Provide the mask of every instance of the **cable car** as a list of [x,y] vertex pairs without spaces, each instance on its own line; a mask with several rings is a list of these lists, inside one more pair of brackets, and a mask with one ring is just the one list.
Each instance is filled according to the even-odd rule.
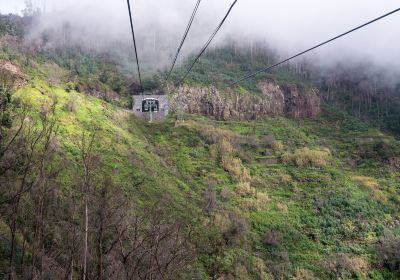
[[155,98],[145,98],[147,99],[143,99],[142,104],[142,112],[159,112],[160,108],[159,104],[159,100]]

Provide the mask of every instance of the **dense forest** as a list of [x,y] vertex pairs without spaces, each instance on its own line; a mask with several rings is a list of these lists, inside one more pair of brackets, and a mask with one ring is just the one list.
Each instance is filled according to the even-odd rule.
[[[392,82],[370,70],[371,65],[352,67],[339,65],[324,70],[306,61],[284,65],[271,73],[263,74],[236,87],[229,86],[236,77],[279,60],[279,54],[262,42],[240,45],[232,41],[223,46],[209,49],[183,87],[179,88],[173,84],[185,71],[191,57],[181,64],[173,75],[171,84],[163,87],[164,71],[146,73],[143,88],[149,92],[165,91],[170,96],[172,112],[163,122],[148,123],[130,112],[132,104],[131,94],[137,91],[139,85],[119,58],[125,47],[120,45],[118,52],[67,44],[68,25],[62,32],[50,31],[33,40],[27,35],[35,19],[33,11],[28,9],[25,16],[0,15],[0,277],[6,279],[216,279],[220,280],[241,279],[400,279],[400,140],[400,81]],[[184,105],[181,113],[173,105],[179,101]],[[183,115],[184,122],[176,121],[178,113]],[[179,99],[181,92],[186,94],[186,100]]]

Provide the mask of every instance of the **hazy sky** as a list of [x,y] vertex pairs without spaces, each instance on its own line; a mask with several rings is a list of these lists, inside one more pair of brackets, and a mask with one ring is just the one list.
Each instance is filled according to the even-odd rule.
[[[400,7],[400,0],[252,0],[239,0],[230,17],[216,38],[216,44],[223,43],[228,34],[240,41],[252,39],[266,40],[284,55],[296,52],[320,42],[390,11]],[[40,28],[59,26],[69,21],[75,27],[95,32],[97,35],[112,36],[130,39],[128,19],[125,0],[33,0],[38,7],[45,7],[49,15],[43,19]],[[400,65],[400,12],[340,40],[310,55],[316,60],[331,61],[354,58],[361,59],[367,58],[383,65]],[[176,34],[182,34],[196,0],[132,0],[135,25],[138,34],[151,36],[156,28],[160,28]],[[203,0],[189,38],[189,46],[200,47],[218,24],[233,0]],[[0,0],[0,9],[1,13],[20,11],[23,7],[24,0]],[[143,50],[148,47],[142,45]]]

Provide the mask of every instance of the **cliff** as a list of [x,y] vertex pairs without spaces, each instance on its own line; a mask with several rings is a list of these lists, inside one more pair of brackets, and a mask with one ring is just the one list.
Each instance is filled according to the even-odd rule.
[[317,89],[306,89],[297,85],[293,84],[282,86],[277,85],[274,81],[269,80],[260,82],[258,86],[262,94],[260,95],[254,95],[243,93],[222,93],[214,87],[205,88],[184,86],[174,91],[178,92],[172,97],[171,103],[171,107],[173,111],[182,110],[188,113],[212,116],[220,120],[257,120],[265,117],[284,116],[295,118],[310,118],[318,116],[320,112],[320,100]]

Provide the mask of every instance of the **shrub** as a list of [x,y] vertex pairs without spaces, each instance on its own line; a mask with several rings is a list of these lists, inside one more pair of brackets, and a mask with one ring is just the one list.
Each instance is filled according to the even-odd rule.
[[214,211],[217,207],[218,203],[217,204],[217,199],[216,194],[214,190],[210,188],[209,190],[205,191],[204,196],[206,204],[204,210],[209,213],[210,212]]
[[313,272],[305,269],[298,269],[295,274],[291,279],[294,280],[317,280],[317,278],[315,277]]
[[220,194],[221,198],[225,201],[229,201],[234,195],[234,192],[229,188],[226,187],[222,189]]
[[269,196],[265,193],[259,192],[256,195],[256,200],[255,198],[256,203],[256,207],[257,209],[261,209],[265,208],[265,207],[270,200]]
[[219,143],[224,139],[231,143],[236,142],[233,140],[239,137],[231,131],[218,128],[215,127],[210,125],[202,124],[192,121],[188,121],[183,124],[180,125],[183,126],[190,128],[194,128],[199,131],[199,132],[204,140],[209,144],[215,144]]
[[374,178],[365,176],[353,176],[352,178],[354,182],[355,182],[361,185],[370,189],[374,189],[379,187],[378,183],[377,182]]
[[387,198],[385,194],[379,189],[379,185],[375,178],[364,176],[353,176],[352,179],[355,183],[370,190],[375,198],[378,200],[384,201],[385,203],[387,200]]
[[231,222],[227,213],[223,212],[219,213],[215,213],[213,216],[213,224],[217,227],[220,232],[223,232],[228,231],[231,225]]
[[271,143],[271,148],[275,151],[282,151],[284,147],[282,141],[275,141]]
[[68,93],[72,91],[76,88],[75,84],[71,82],[69,82],[65,85],[65,89]]
[[240,214],[236,212],[227,212],[229,213],[224,213],[216,215],[214,221],[215,224],[219,229],[223,236],[225,240],[226,244],[232,244],[237,243],[243,240],[247,234],[249,230],[249,226],[247,221],[245,217]]
[[251,179],[251,177],[248,170],[242,164],[242,163],[241,159],[237,158],[227,155],[228,156],[223,156],[221,162],[222,166],[226,171],[230,173],[230,175],[240,182],[249,182]]
[[276,140],[274,136],[272,135],[266,135],[262,137],[262,142],[265,143],[266,146],[271,147],[272,143],[274,143]]
[[74,97],[69,97],[67,101],[64,106],[67,111],[72,112],[76,112],[77,107],[76,100]]
[[239,182],[237,185],[235,190],[237,194],[241,195],[245,195],[252,194],[255,192],[255,189],[251,187],[249,182]]
[[392,271],[400,272],[400,237],[396,236],[391,233],[385,233],[383,237],[381,237],[376,247],[378,256],[381,261],[383,265]]
[[297,149],[294,153],[287,153],[283,155],[282,159],[284,163],[292,163],[299,167],[303,167],[308,165],[318,167],[324,167],[327,165],[329,157],[330,157],[330,151],[328,150],[312,150],[306,147],[301,149]]
[[279,245],[282,239],[282,234],[280,231],[276,230],[271,230],[267,232],[266,232],[263,239],[263,243],[268,246],[275,246]]
[[274,183],[279,184],[289,185],[290,184],[293,182],[293,179],[291,175],[281,172],[279,172],[274,176],[273,181],[274,179]]
[[283,251],[277,252],[273,251],[271,255],[273,261],[269,261],[268,266],[270,271],[274,277],[273,279],[287,279],[288,277],[288,272],[291,270],[292,264],[290,260],[289,255],[287,251]]
[[219,149],[218,149],[221,156],[229,154],[227,155],[229,155],[233,154],[235,150],[234,149],[230,142],[227,138],[222,138],[222,140],[218,143],[219,147]]
[[278,202],[277,205],[277,209],[281,212],[286,214],[287,212],[288,214],[288,209],[287,205],[281,202]]
[[267,280],[272,279],[272,277],[269,273],[265,264],[263,260],[257,257],[256,256],[253,260],[253,264],[252,265],[254,270],[258,276],[260,280]]
[[267,147],[274,150],[275,151],[279,151],[283,150],[283,145],[282,141],[277,141],[273,135],[266,135],[262,138],[262,142],[265,143],[266,147]]
[[[243,199],[242,206],[243,204],[245,208],[252,210],[261,210],[265,208],[267,204],[270,200],[267,194],[259,192],[259,193],[256,194],[255,197]],[[254,193],[256,191],[252,188],[251,188]]]
[[369,268],[368,262],[362,258],[351,254],[343,253],[336,253],[326,256],[324,267],[325,266],[328,272],[329,272],[337,278],[348,279],[360,273],[364,273],[368,272]]

